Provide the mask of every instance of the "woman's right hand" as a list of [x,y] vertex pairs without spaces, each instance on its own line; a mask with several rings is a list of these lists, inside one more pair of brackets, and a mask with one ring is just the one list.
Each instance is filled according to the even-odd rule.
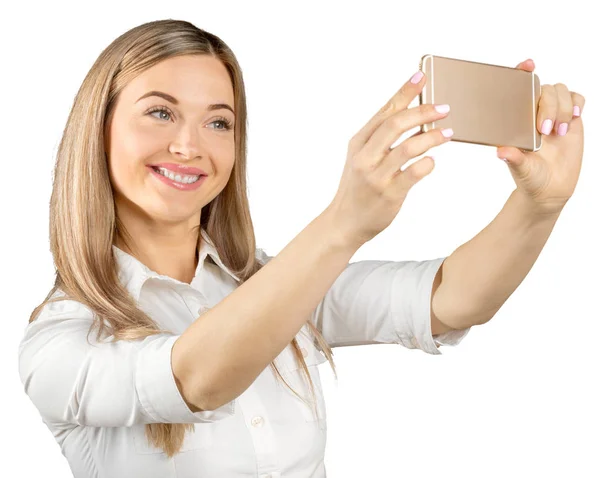
[[[421,72],[417,72],[378,112],[349,142],[347,159],[337,193],[327,209],[338,230],[349,243],[359,247],[370,240],[384,229],[389,226],[398,213],[412,186],[430,173],[434,167],[433,158],[425,156],[404,170],[400,169],[406,162],[435,146],[449,141],[452,133],[450,128],[444,131],[448,137],[438,128],[425,133],[417,132],[392,149],[391,145],[404,133],[412,128],[446,117],[448,112],[437,112],[434,105],[422,105],[407,109],[412,100],[420,93],[427,79]],[[412,84],[412,79],[419,80]]]

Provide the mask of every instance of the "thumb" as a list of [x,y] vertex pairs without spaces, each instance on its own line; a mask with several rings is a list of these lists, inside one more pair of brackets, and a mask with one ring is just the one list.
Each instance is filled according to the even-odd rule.
[[505,160],[505,161],[513,171],[518,172],[522,170],[526,165],[528,159],[526,153],[517,148],[513,147],[501,147],[497,149],[497,154],[498,158]]

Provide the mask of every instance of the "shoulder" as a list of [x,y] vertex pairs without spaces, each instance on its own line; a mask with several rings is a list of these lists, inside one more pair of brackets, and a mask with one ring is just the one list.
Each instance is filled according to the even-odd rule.
[[58,289],[49,297],[49,301],[44,304],[40,311],[36,320],[50,320],[54,318],[63,318],[68,317],[92,320],[94,316],[93,311],[87,306],[78,301],[67,298],[66,294],[62,290]]
[[80,343],[84,343],[94,323],[94,315],[90,308],[75,300],[65,299],[66,295],[61,292],[54,292],[49,299],[39,310],[33,321],[27,323],[19,345],[19,352],[20,360],[25,360],[25,364],[29,360],[34,360],[40,350],[56,350],[61,347],[67,347],[71,349]]

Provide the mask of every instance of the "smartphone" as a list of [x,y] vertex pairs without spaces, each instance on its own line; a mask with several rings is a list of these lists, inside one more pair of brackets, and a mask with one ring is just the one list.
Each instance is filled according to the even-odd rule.
[[426,82],[419,96],[419,104],[450,104],[450,112],[445,118],[421,126],[421,132],[426,132],[432,129],[450,127],[454,130],[453,141],[493,146],[511,146],[528,151],[537,151],[541,145],[541,134],[537,129],[537,109],[541,91],[540,81],[536,74],[514,68],[432,55],[422,56],[419,69],[426,75]]

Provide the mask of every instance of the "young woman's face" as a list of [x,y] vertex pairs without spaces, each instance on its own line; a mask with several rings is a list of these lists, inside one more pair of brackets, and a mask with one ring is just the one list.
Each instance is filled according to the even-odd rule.
[[[225,106],[234,109],[234,99],[232,85],[225,66],[218,60],[206,55],[191,55],[170,58],[150,68],[131,81],[121,92],[105,136],[109,173],[114,191],[116,205],[122,218],[137,217],[150,223],[173,224],[192,227],[199,225],[201,208],[214,199],[227,184],[234,164],[235,153],[234,130],[235,114]],[[189,184],[179,187],[149,166],[168,163],[201,169],[208,176],[200,178],[199,187],[191,189]],[[145,96],[152,91],[171,95],[169,99],[155,95]],[[180,179],[185,180],[180,172]]]

